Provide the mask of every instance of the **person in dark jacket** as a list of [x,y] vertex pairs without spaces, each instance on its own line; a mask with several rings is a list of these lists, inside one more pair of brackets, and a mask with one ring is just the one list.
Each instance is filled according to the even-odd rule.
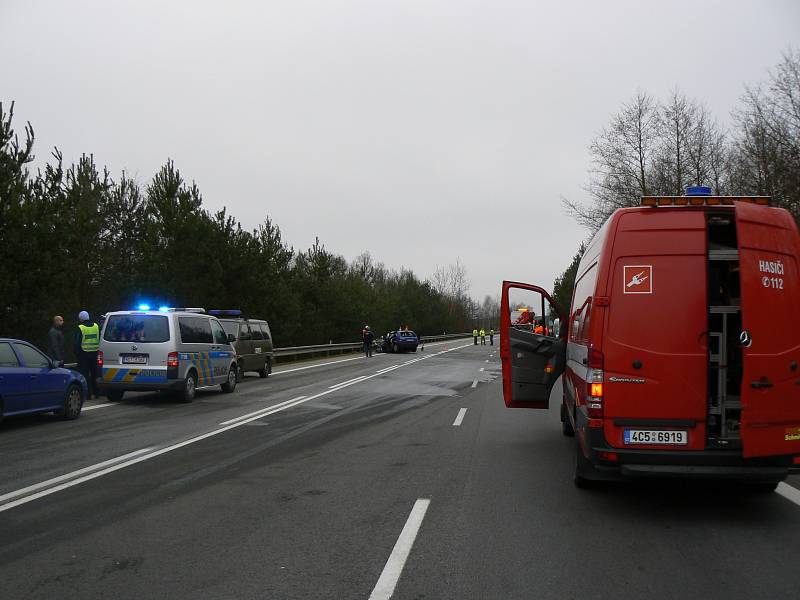
[[65,359],[65,342],[62,330],[64,324],[64,320],[62,316],[56,315],[53,319],[52,325],[48,333],[48,353],[51,358],[58,363],[62,367]]
[[372,357],[372,350],[374,335],[369,326],[367,324],[362,331],[362,339],[364,351],[367,358]]
[[81,311],[79,315],[79,323],[75,338],[75,351],[77,358],[78,370],[86,379],[89,390],[89,398],[99,396],[97,388],[98,366],[97,362],[100,336],[100,328],[90,317],[88,311]]

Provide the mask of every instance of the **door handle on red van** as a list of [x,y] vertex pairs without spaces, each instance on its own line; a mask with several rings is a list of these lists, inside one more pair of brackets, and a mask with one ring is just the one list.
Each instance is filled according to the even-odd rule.
[[763,388],[769,388],[773,387],[773,383],[765,379],[762,379],[762,380],[751,382],[751,387],[756,389]]

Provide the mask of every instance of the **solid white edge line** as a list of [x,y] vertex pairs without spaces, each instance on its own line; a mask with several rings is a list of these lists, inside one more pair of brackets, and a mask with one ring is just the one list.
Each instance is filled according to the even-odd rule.
[[72,472],[13,491],[0,496],[0,503],[12,499],[22,496],[26,494],[61,482],[107,466],[150,451],[154,448],[148,447],[107,460]]
[[277,407],[287,404],[292,403],[305,398],[305,396],[302,396],[289,400],[267,407],[252,412],[220,423],[220,425],[227,425],[238,421],[255,415],[260,413],[269,411]]
[[776,488],[776,492],[785,498],[789,500],[799,506],[800,506],[800,490],[784,482],[780,482]]
[[340,382],[329,387],[328,389],[332,389],[337,388],[344,385],[358,381],[359,381],[367,377],[368,376],[364,375],[342,382]]
[[[36,493],[16,499],[0,506],[0,513],[15,507],[111,473],[139,463],[236,428],[264,417],[310,401],[378,376],[376,373],[353,383],[342,385],[332,390],[327,390],[303,399],[295,401],[289,401],[269,408],[252,417],[242,419],[223,427],[136,457],[90,473],[86,475]],[[442,354],[470,346],[468,344],[436,353]],[[99,465],[85,468],[88,470],[98,469]],[[10,493],[16,496],[20,493],[20,489]]]
[[457,427],[461,426],[462,423],[466,413],[467,412],[467,408],[461,407],[463,408],[460,408],[458,413],[452,425],[452,426]]
[[431,499],[419,498],[415,503],[378,580],[368,600],[389,600],[393,594],[422,523]]
[[81,410],[81,412],[102,408],[110,406],[114,406],[118,404],[119,403],[111,402],[107,402],[109,403],[104,403],[87,406],[84,405]]
[[474,388],[476,388],[478,384],[478,380],[476,379],[477,380],[473,380],[471,387]]

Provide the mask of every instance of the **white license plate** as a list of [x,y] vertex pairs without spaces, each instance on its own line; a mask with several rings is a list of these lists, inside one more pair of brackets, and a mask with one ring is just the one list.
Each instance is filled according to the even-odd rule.
[[686,431],[668,430],[654,430],[624,429],[624,444],[631,444],[664,445],[684,445],[688,444],[688,435]]
[[122,356],[122,364],[147,364],[147,356]]

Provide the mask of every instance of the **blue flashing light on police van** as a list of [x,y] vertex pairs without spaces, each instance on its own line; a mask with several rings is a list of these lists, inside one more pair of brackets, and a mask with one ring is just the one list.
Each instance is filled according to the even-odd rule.
[[158,309],[159,312],[168,312],[170,309],[170,307],[166,306],[160,306]]
[[712,196],[712,188],[708,186],[689,186],[686,191],[686,196]]
[[144,303],[138,305],[138,310],[143,311],[149,311],[151,307],[150,306],[149,304],[144,304]]
[[208,311],[208,314],[219,316],[242,316],[242,311],[238,309],[214,309]]

